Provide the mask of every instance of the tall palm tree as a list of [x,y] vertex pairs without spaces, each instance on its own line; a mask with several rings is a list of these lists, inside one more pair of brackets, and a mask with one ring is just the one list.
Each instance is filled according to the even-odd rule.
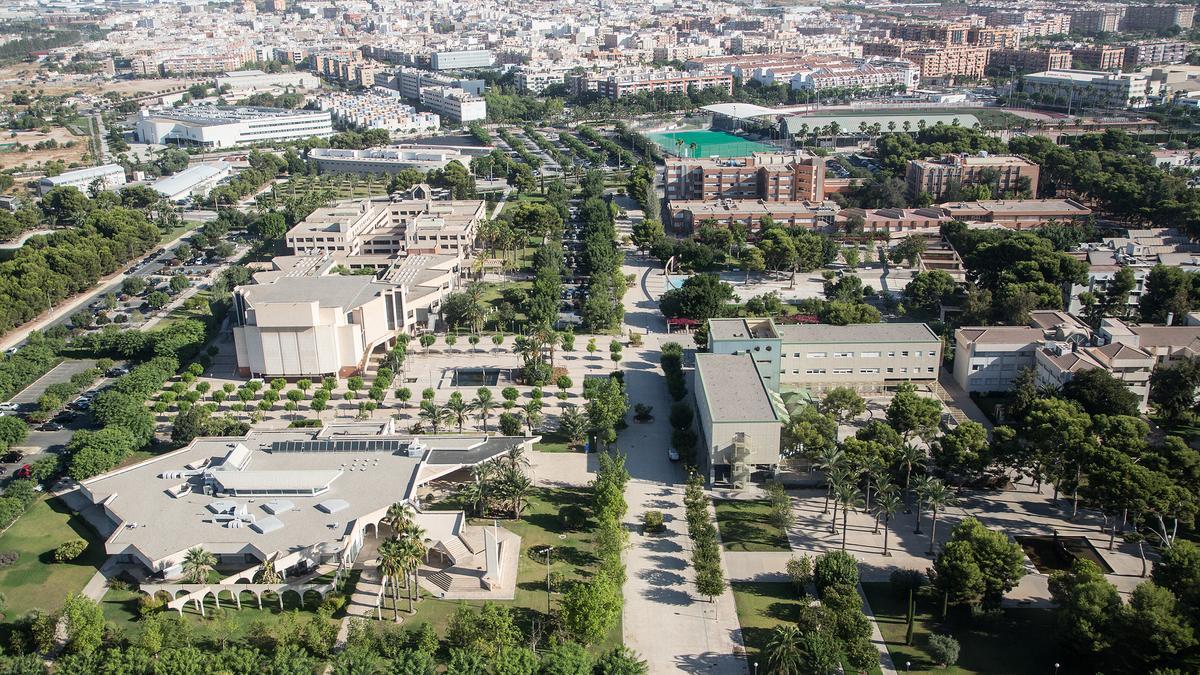
[[953,504],[955,500],[952,492],[941,480],[932,480],[924,492],[924,500],[931,513],[932,518],[931,525],[929,554],[933,555],[936,545],[936,530],[937,518],[939,511]]
[[521,411],[526,423],[530,435],[532,436],[534,427],[540,422],[542,415],[542,405],[540,400],[531,400],[526,405],[521,408]]
[[837,466],[827,477],[827,488],[832,499],[834,507],[831,519],[830,532],[836,534],[837,530],[836,526],[837,522],[838,507],[840,503],[837,498],[839,486],[846,484],[855,484],[857,475],[849,466]]
[[404,561],[404,549],[401,539],[396,535],[386,540],[379,546],[377,562],[378,570],[383,580],[387,583],[392,595],[393,605],[393,613],[396,621],[399,621],[398,603],[399,593],[399,583],[401,576],[405,574]]
[[502,494],[508,500],[514,519],[519,519],[525,507],[525,501],[533,486],[532,480],[522,471],[514,467],[508,466],[502,469],[500,480]]
[[447,418],[457,423],[459,433],[463,432],[464,424],[470,413],[471,409],[470,405],[462,397],[460,393],[454,391],[444,408]]
[[927,475],[922,475],[917,478],[913,487],[913,491],[916,495],[917,499],[915,501],[917,509],[916,516],[916,528],[913,534],[921,534],[921,509],[924,499],[925,492],[935,479]]
[[898,461],[901,467],[905,468],[905,480],[904,487],[905,497],[907,500],[910,494],[910,486],[912,471],[914,467],[920,467],[926,459],[925,451],[914,444],[906,443],[899,448]]
[[527,448],[525,444],[521,443],[513,443],[503,457],[503,459],[511,468],[518,469],[528,468],[531,464],[527,454]]
[[888,545],[888,539],[890,519],[895,516],[902,506],[901,498],[894,486],[889,485],[887,489],[881,490],[878,494],[875,503],[876,525],[882,517],[884,528],[884,556],[890,556]]
[[848,511],[852,508],[858,508],[862,506],[863,502],[861,493],[858,487],[853,480],[847,480],[836,485],[835,488],[836,501],[842,506],[842,533],[841,550],[845,551],[848,527]]
[[282,582],[282,577],[275,568],[275,554],[271,554],[262,564],[259,570],[255,575],[254,582],[261,584],[278,584]]
[[480,514],[486,513],[489,509],[491,500],[495,491],[495,483],[498,471],[498,463],[494,461],[490,461],[477,465],[471,469],[476,483],[480,489]]
[[822,513],[828,513],[829,509],[829,500],[831,493],[831,488],[829,480],[829,475],[836,469],[844,465],[846,461],[846,456],[840,448],[834,447],[823,449],[813,460],[813,466],[824,473],[826,477],[826,489],[824,506]]
[[183,567],[186,579],[191,583],[196,584],[207,583],[210,574],[217,563],[215,555],[200,547],[195,547],[188,550],[183,561]]
[[425,531],[414,523],[410,523],[403,532],[401,538],[401,563],[403,568],[412,577],[409,586],[408,598],[409,602],[409,614],[414,613],[413,603],[419,596],[418,575],[420,566],[423,562],[428,550],[425,540]]
[[799,627],[794,624],[786,624],[775,627],[765,648],[766,658],[766,668],[765,672],[777,675],[800,675],[804,673],[805,659],[800,644],[801,633]]
[[499,404],[494,400],[492,391],[487,388],[481,388],[476,391],[476,396],[471,403],[471,408],[478,413],[485,434],[488,430],[488,422],[492,411]]
[[389,506],[387,512],[381,520],[381,524],[387,524],[393,533],[400,532],[412,519],[414,515],[414,511],[410,505],[406,503],[397,502]]

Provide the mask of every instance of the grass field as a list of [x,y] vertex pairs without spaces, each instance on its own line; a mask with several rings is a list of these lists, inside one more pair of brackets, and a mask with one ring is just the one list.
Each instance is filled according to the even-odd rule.
[[[754,152],[768,152],[777,149],[772,146],[755,141],[748,140],[726,132],[710,130],[693,130],[689,131],[663,132],[647,134],[649,139],[660,146],[664,152],[672,155],[691,157],[709,157],[716,155],[723,157],[734,157],[747,156]],[[676,141],[682,141],[682,146],[678,145]],[[694,142],[695,148],[690,147]]]
[[[499,525],[521,536],[517,586],[514,599],[497,603],[512,607],[518,624],[527,634],[536,622],[544,624],[547,601],[545,556],[531,556],[530,552],[552,544],[555,548],[550,570],[560,583],[588,579],[594,572],[597,561],[592,553],[593,543],[591,528],[595,525],[590,516],[591,495],[588,490],[575,488],[537,489],[530,497],[529,504],[519,521],[501,520]],[[426,596],[418,603],[414,616],[405,615],[404,624],[413,627],[428,622],[444,637],[449,620],[460,605],[479,606],[483,601],[443,601]],[[619,620],[603,641],[592,647],[596,654],[622,644]],[[567,528],[562,514],[569,512],[589,515],[585,525],[579,530]],[[474,519],[472,524],[487,525],[491,520]],[[557,607],[561,597],[555,592],[552,602]]]
[[[798,597],[794,586],[790,583],[770,582],[734,582],[730,584],[733,592],[748,663],[758,663],[765,667],[761,672],[766,673],[765,658],[762,653],[776,626],[791,624],[798,620],[801,608],[810,600]],[[881,669],[877,667],[871,671],[873,675],[881,673]]]
[[[905,662],[911,662],[911,673],[936,673],[948,675],[972,675],[978,673],[1005,675],[1052,673],[1055,659],[1061,657],[1055,650],[1055,637],[1058,633],[1052,612],[1044,609],[1018,608],[1006,609],[1002,618],[991,624],[978,626],[943,626],[933,613],[939,611],[937,603],[918,600],[913,645],[905,645],[907,598],[894,595],[889,583],[862,583],[863,587],[872,608],[885,641],[897,667],[903,669]],[[949,633],[959,641],[961,649],[958,665],[943,669],[933,663],[926,650],[929,635],[934,632]]]
[[539,432],[543,440],[533,446],[535,451],[555,453],[566,452],[574,452],[578,449],[570,446],[568,439],[557,431],[545,431]]
[[789,551],[790,547],[785,532],[770,522],[770,504],[766,501],[734,500],[715,500],[714,505],[721,538],[725,550],[734,551]]
[[[19,554],[17,562],[0,570],[0,590],[7,599],[6,616],[19,617],[34,608],[50,611],[58,609],[69,594],[83,589],[105,558],[103,546],[89,526],[79,517],[71,513],[62,502],[56,499],[40,499],[0,537],[0,552],[15,552]],[[84,554],[74,561],[66,563],[53,563],[52,558],[54,549],[64,542],[81,537],[90,543]]]

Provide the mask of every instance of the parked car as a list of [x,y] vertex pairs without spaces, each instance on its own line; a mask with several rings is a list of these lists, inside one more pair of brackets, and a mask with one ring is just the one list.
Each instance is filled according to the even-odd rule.
[[0,461],[7,464],[17,462],[24,456],[23,453],[17,450],[10,450],[0,457]]
[[39,426],[38,429],[41,431],[59,431],[63,430],[64,426],[60,423],[55,421],[49,421]]
[[15,477],[21,479],[26,479],[31,477],[32,473],[32,466],[29,464],[25,464],[19,468],[15,474]]
[[680,461],[680,455],[678,451],[673,447],[669,447],[667,454],[669,461]]

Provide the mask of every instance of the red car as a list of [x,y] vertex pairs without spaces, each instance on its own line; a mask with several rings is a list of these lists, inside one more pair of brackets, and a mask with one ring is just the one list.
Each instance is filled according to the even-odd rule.
[[26,479],[31,477],[32,472],[32,468],[30,464],[25,464],[15,473],[15,477],[19,479]]

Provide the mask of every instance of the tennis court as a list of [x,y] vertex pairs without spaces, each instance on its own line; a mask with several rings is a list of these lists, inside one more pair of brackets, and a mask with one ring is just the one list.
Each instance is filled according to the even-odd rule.
[[755,152],[773,151],[777,149],[767,144],[749,140],[725,132],[709,130],[665,132],[647,134],[649,138],[661,147],[667,153],[684,157],[736,157],[745,156]]

